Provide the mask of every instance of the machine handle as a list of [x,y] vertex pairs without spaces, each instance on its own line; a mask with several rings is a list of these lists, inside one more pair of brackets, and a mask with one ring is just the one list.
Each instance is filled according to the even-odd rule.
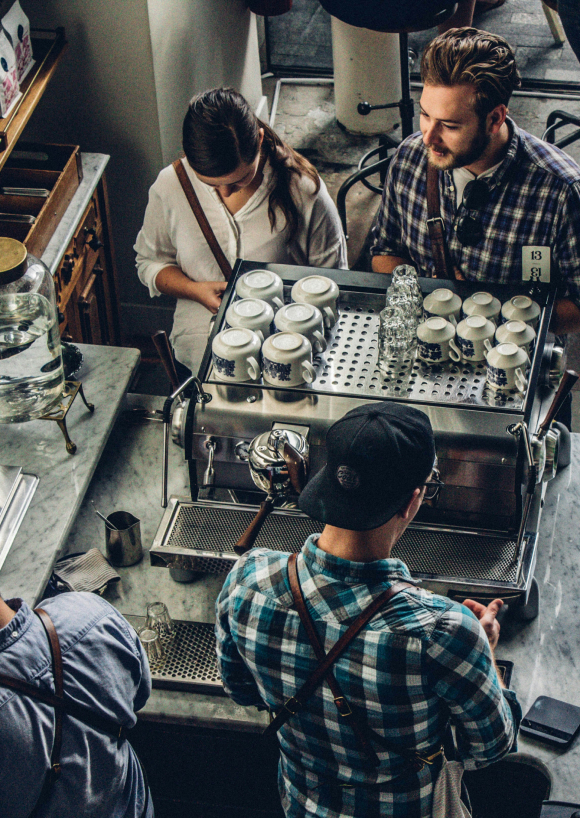
[[159,356],[162,364],[171,383],[172,391],[177,390],[180,384],[175,365],[168,337],[165,331],[159,330],[151,336]]
[[575,371],[571,370],[566,370],[563,375],[560,385],[555,395],[552,403],[544,419],[540,425],[538,430],[537,439],[541,441],[549,429],[552,422],[562,405],[574,386],[579,377]]
[[272,510],[274,505],[274,496],[268,495],[265,500],[261,503],[260,508],[254,519],[250,524],[234,546],[234,550],[238,555],[242,555],[252,548],[265,520]]

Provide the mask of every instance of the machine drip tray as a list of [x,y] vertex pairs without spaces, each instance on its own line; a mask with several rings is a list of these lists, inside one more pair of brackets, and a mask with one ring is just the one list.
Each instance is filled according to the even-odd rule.
[[[214,624],[175,620],[176,634],[173,640],[163,640],[165,655],[161,661],[150,666],[153,688],[159,688],[185,690],[200,692],[224,694],[222,683],[217,666]],[[146,616],[126,615],[126,619],[137,630],[145,625]]]
[[[510,588],[517,588],[516,539],[487,533],[453,531],[418,526],[409,528],[393,550],[392,556],[403,560],[415,577],[443,581],[449,579],[474,588],[489,583],[498,583]],[[229,571],[237,558],[233,546],[256,514],[256,507],[214,502],[189,502],[172,497],[150,551],[151,564],[196,571],[202,573],[218,573]],[[323,525],[294,510],[277,509],[267,518],[255,543],[255,547],[263,547],[284,552],[298,552],[310,534],[321,531]]]

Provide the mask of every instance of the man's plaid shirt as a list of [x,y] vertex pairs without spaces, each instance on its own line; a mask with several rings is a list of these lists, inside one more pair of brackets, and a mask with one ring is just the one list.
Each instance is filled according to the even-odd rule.
[[[456,727],[456,742],[468,770],[502,758],[512,747],[522,713],[512,691],[501,691],[484,630],[468,609],[448,599],[414,587],[399,593],[359,634],[334,666],[335,676],[347,699],[359,708],[370,726],[398,746],[427,754],[439,748],[450,716]],[[328,818],[391,816],[413,818],[430,815],[434,771],[427,765],[420,774],[407,773],[403,757],[374,745],[382,764],[376,769],[367,766],[350,728],[339,717],[327,683],[321,685],[302,711],[289,719],[279,733],[281,750],[280,789],[286,816]],[[217,641],[218,663],[226,692],[241,705],[264,705],[276,712],[300,688],[318,664],[294,606],[287,575],[288,554],[255,548],[239,560],[227,578],[217,602]],[[327,653],[361,611],[396,580],[412,581],[406,566],[396,558],[360,564],[335,557],[316,547],[317,534],[307,540],[297,562],[300,583],[309,609]]]
[[[491,193],[488,205],[470,213],[482,223],[484,238],[474,247],[462,246],[456,235],[457,220],[466,212],[463,202],[457,209],[452,171],[439,172],[440,207],[451,259],[467,280],[500,283],[522,281],[522,246],[549,246],[552,253],[552,270],[559,268],[561,295],[568,297],[580,307],[580,167],[562,151],[519,129],[512,120],[507,120],[512,134],[506,156],[494,174],[485,180]],[[433,277],[434,264],[427,222],[426,178],[427,152],[420,133],[411,135],[399,147],[390,164],[373,235],[372,255],[398,255],[410,259],[422,276]]]

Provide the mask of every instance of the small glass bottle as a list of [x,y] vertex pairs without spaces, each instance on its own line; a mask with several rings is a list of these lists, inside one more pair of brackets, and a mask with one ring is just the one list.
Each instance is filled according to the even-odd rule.
[[55,288],[51,273],[43,262],[29,254],[22,243],[10,238],[0,237],[0,423],[21,422],[38,418],[47,412],[60,398],[63,391],[64,379]]

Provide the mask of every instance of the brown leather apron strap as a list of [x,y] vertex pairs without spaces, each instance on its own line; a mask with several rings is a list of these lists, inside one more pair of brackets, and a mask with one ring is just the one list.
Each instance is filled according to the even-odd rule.
[[428,215],[427,224],[431,242],[436,275],[437,278],[450,279],[455,279],[448,255],[444,223],[440,211],[439,188],[439,174],[436,168],[428,161],[427,166],[427,203]]
[[179,159],[173,162],[173,166],[184,193],[206,240],[215,258],[226,281],[228,282],[233,273],[232,268],[221,248],[209,223],[181,160]]
[[46,632],[49,642],[52,657],[55,694],[58,703],[55,707],[55,728],[54,741],[51,756],[51,768],[53,776],[57,777],[60,773],[60,758],[62,743],[62,728],[64,697],[62,656],[57,632],[51,619],[44,609],[36,608],[34,612],[39,618]]
[[[360,719],[351,719],[352,709],[340,689],[330,671],[331,667],[361,630],[380,609],[398,593],[408,587],[414,587],[409,583],[396,583],[376,598],[355,620],[329,652],[325,655],[304,601],[297,577],[296,554],[291,554],[288,563],[289,579],[296,607],[316,655],[320,663],[295,696],[289,698],[264,732],[270,734],[278,731],[290,716],[298,712],[322,681],[326,677],[341,716],[349,718],[351,726],[356,723],[355,733],[368,754],[371,760],[378,759],[370,744],[371,735],[375,734],[365,723],[364,728]],[[330,682],[330,675],[336,687],[336,693]],[[365,747],[371,748],[369,753]]]
[[[365,724],[359,721],[349,702],[344,695],[330,667],[325,678],[331,690],[339,715],[351,726],[360,746],[373,766],[378,766],[380,761],[372,746],[370,738],[365,731]],[[295,606],[300,617],[302,623],[306,630],[310,643],[319,662],[324,663],[326,655],[311,617],[307,609],[298,577],[296,562],[296,554],[291,554],[288,565],[288,573]]]

